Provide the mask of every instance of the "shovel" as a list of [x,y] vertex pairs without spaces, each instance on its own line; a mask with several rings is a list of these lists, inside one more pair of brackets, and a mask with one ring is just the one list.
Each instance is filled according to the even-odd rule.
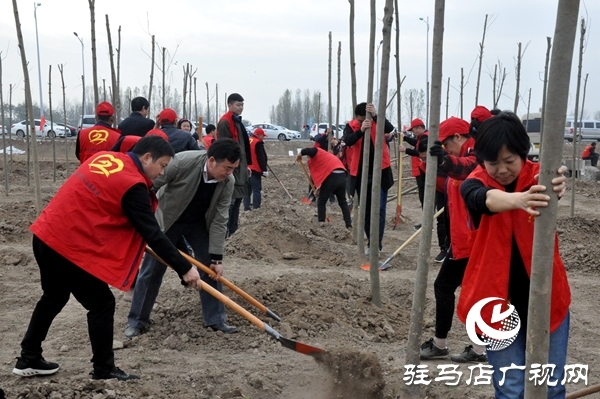
[[[392,266],[388,264],[394,259],[394,257],[420,234],[422,230],[422,226],[408,238],[397,250],[382,263],[380,263],[379,268],[380,271],[385,271]],[[370,270],[370,263],[366,263],[360,266],[362,270]],[[439,211],[434,214],[433,218],[434,220],[445,210],[442,207]]]
[[[225,278],[221,277],[219,281],[245,299],[250,303],[260,310],[266,315],[279,322],[281,321],[280,317],[273,312],[247,293]],[[180,253],[191,263],[206,273],[212,276],[216,275],[215,271],[214,271],[197,260],[184,252],[180,250]]]
[[267,164],[267,166],[269,170],[273,175],[277,181],[281,186],[290,198],[291,199],[293,200],[293,198],[281,181],[277,176],[271,167]]
[[[323,355],[327,353],[327,351],[323,349],[282,337],[281,334],[266,323],[250,313],[228,297],[204,282],[199,280],[200,287],[199,288],[204,290],[211,295],[220,301],[226,306],[233,310],[253,324],[262,331],[273,337],[281,343],[283,347],[293,350],[297,352],[311,356],[318,359]],[[159,261],[169,267],[156,253],[149,248],[145,248],[147,252]]]
[[[312,191],[315,196],[316,199],[317,197],[317,192],[313,182],[310,177],[306,168],[306,167],[302,161],[301,159],[299,162],[306,177],[311,187]],[[329,224],[330,220],[331,222],[330,218],[328,214],[326,214],[326,220]],[[303,198],[302,203],[306,203]]]

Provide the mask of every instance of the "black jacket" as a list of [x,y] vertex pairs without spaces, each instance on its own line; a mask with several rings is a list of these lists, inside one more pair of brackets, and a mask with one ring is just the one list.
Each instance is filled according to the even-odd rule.
[[156,123],[151,119],[145,118],[141,113],[137,112],[132,112],[129,117],[125,118],[118,126],[118,128],[123,136],[128,135],[136,135],[142,137],[149,131],[153,129]]

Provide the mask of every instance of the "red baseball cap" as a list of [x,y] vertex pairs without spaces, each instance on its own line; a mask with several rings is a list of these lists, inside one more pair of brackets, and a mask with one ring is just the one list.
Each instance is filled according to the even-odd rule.
[[471,119],[477,119],[479,123],[481,123],[485,120],[492,117],[493,116],[490,111],[489,109],[484,106],[479,105],[475,107],[471,113]]
[[470,129],[470,124],[466,121],[460,118],[454,117],[450,117],[450,118],[440,123],[439,130],[439,136],[438,140],[442,142],[455,134],[465,135],[469,133]]
[[253,132],[254,135],[258,136],[260,135],[264,137],[268,137],[262,128],[258,127]]
[[161,137],[167,141],[169,141],[167,134],[165,133],[160,129],[152,129],[146,133],[146,136],[157,136]]
[[109,116],[115,115],[114,114],[114,109],[112,105],[108,102],[103,102],[99,103],[96,109],[96,115]]
[[425,126],[425,124],[421,119],[417,118],[413,120],[412,120],[411,124],[408,130],[408,131],[412,131],[414,127],[421,126]]
[[165,108],[160,112],[159,117],[159,123],[162,124],[170,124],[174,123],[177,119],[177,116],[176,111],[170,108]]

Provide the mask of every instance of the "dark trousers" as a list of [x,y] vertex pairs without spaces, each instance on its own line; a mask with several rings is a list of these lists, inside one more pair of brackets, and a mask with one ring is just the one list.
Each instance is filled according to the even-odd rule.
[[421,203],[421,207],[423,207],[424,196],[425,184],[425,173],[421,173],[421,174],[415,177],[416,182],[418,191],[418,195],[420,203]]
[[[382,246],[382,242],[384,233],[388,192],[381,189],[380,196],[380,203],[379,226],[379,249],[381,252]],[[365,207],[365,218],[364,231],[370,244],[370,230],[371,208],[372,189],[372,185],[368,183],[367,190],[367,195]],[[356,187],[356,193],[360,198],[360,182],[357,182]]]
[[598,162],[599,156],[599,154],[595,153],[593,154],[591,154],[590,157],[582,158],[585,160],[591,160],[591,166],[596,167]]
[[43,293],[34,310],[27,330],[21,344],[21,357],[33,361],[38,360],[42,355],[42,343],[45,339],[53,321],[67,303],[71,295],[88,311],[87,316],[88,331],[92,348],[93,355],[92,359],[94,372],[100,375],[108,373],[114,368],[113,338],[115,303],[114,297],[107,284],[83,270],[56,252],[34,235],[33,240],[33,251],[40,270],[41,285]]
[[227,236],[231,236],[236,232],[238,228],[240,208],[243,198],[232,198],[229,210],[229,218],[227,228]]
[[326,216],[326,207],[327,201],[333,194],[337,198],[338,204],[342,212],[346,227],[351,227],[352,223],[351,218],[346,199],[346,173],[331,173],[324,181],[321,186],[317,203],[318,207],[318,222],[325,222]]
[[[260,208],[261,204],[262,180],[262,175],[253,171],[251,175],[249,180],[250,184],[250,188],[248,196],[244,197],[243,202],[244,206],[244,210],[250,210],[251,208],[250,206],[252,202],[252,208],[256,209]],[[252,195],[252,201],[249,199]]]
[[[448,246],[447,232],[446,227],[446,209],[437,217],[437,230],[438,244],[441,250],[447,250]],[[445,194],[440,192],[436,190],[435,195],[435,206],[436,212],[443,208],[446,204],[446,198]]]
[[434,287],[436,306],[436,329],[435,336],[442,339],[446,338],[451,328],[455,307],[455,291],[461,284],[469,258],[454,260],[447,256],[442,264],[437,277],[434,283]]
[[[153,308],[167,267],[152,257],[147,255],[140,271],[132,300],[130,312],[128,316],[128,325],[141,329],[148,325]],[[178,248],[185,247],[186,241],[192,249],[195,258],[206,266],[210,266],[211,259],[208,251],[209,245],[209,236],[205,226],[196,224],[175,223],[164,233]],[[224,304],[203,290],[199,290],[204,326],[224,323],[226,319]],[[205,272],[199,270],[202,281],[221,292],[222,285],[209,277]]]

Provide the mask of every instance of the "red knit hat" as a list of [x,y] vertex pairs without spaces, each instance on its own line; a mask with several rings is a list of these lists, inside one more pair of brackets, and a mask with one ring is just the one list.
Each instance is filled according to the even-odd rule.
[[492,117],[493,116],[489,110],[489,109],[484,106],[479,105],[475,107],[471,113],[471,119],[477,119],[479,123],[481,123],[485,120]]
[[440,123],[439,130],[439,136],[438,140],[442,142],[455,134],[465,135],[469,133],[470,128],[470,124],[466,121],[460,118],[454,117],[450,117],[450,118]]
[[177,120],[177,116],[176,111],[170,108],[165,108],[160,112],[159,117],[159,123],[162,124],[172,124]]

